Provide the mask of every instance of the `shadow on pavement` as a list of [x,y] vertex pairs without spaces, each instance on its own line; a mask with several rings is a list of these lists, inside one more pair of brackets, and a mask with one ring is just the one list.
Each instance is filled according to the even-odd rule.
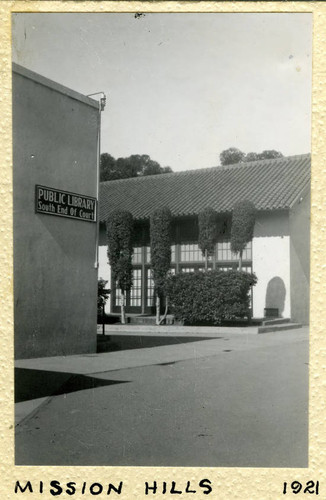
[[126,383],[129,381],[104,380],[85,375],[57,372],[19,368],[15,368],[15,403],[39,398],[65,394],[88,389],[94,389],[99,387],[122,383]]
[[[102,336],[100,333],[97,337],[97,353],[118,351],[147,348],[194,342],[208,340],[212,340],[212,337],[180,337],[158,336],[118,335],[109,336],[109,335]],[[223,337],[214,337],[214,340],[219,339]]]

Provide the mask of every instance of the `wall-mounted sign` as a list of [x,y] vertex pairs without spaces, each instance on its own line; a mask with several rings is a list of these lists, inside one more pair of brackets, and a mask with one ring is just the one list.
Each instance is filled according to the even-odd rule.
[[36,212],[44,214],[59,216],[92,222],[96,222],[96,212],[97,202],[96,198],[91,197],[47,187],[39,185],[35,185],[36,193],[35,197],[36,207]]

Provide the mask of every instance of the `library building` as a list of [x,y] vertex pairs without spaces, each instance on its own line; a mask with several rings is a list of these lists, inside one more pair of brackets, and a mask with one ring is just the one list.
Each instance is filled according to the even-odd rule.
[[151,271],[149,224],[150,215],[158,208],[168,207],[172,214],[171,273],[191,272],[204,270],[204,258],[198,244],[198,214],[207,207],[213,208],[218,214],[218,237],[213,255],[210,259],[209,268],[225,270],[236,269],[238,265],[238,255],[231,252],[230,235],[233,207],[239,200],[251,200],[257,209],[253,239],[247,244],[242,261],[243,271],[254,272],[257,277],[257,283],[252,292],[252,317],[264,319],[270,310],[277,316],[305,324],[309,321],[310,180],[310,154],[249,162],[225,166],[102,182],[100,186],[99,209],[100,228],[99,245],[99,277],[108,281],[107,287],[111,288],[110,304],[106,306],[106,312],[119,312],[120,292],[112,281],[107,254],[106,222],[114,210],[128,210],[134,218],[135,228],[133,263],[133,285],[127,296],[126,311],[130,313],[149,314],[154,312],[154,289]]

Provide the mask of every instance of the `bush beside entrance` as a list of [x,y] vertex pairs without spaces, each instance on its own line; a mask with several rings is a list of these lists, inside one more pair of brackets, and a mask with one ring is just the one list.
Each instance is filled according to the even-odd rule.
[[209,272],[186,273],[170,276],[166,282],[166,294],[168,295],[171,308],[171,312],[175,315],[175,319],[189,325],[202,324],[220,325],[223,320],[233,320],[250,316],[250,288],[256,284],[257,280],[256,275],[240,271],[211,271]]

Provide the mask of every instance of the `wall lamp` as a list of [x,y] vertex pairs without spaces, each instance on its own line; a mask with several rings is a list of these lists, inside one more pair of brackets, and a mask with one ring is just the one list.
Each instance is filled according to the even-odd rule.
[[101,95],[100,100],[100,111],[103,111],[106,105],[106,95],[103,91],[99,91],[101,92],[98,92],[87,95],[87,97],[91,97],[97,95]]

